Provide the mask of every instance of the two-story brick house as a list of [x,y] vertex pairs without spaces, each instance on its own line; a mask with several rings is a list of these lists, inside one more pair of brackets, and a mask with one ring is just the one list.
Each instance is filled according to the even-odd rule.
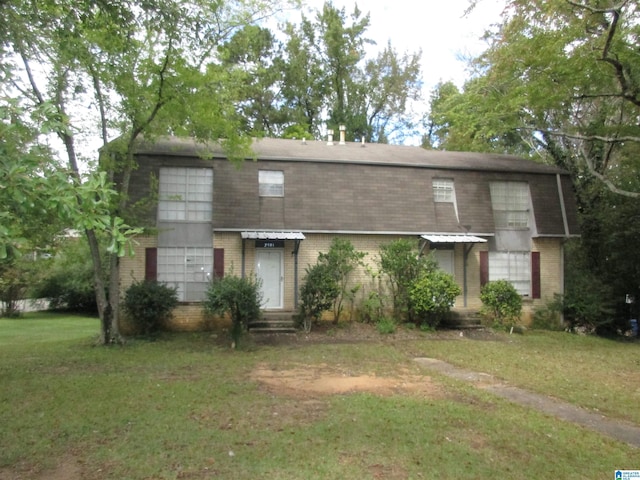
[[[246,160],[240,169],[227,160],[217,144],[204,145],[185,139],[170,138],[138,146],[136,157],[139,165],[131,181],[132,202],[149,194],[152,184],[157,183],[158,203],[148,220],[158,233],[141,239],[136,257],[122,259],[121,278],[123,289],[135,279],[152,278],[177,286],[182,303],[175,314],[176,328],[198,328],[203,318],[200,303],[209,281],[217,274],[256,275],[262,279],[265,310],[294,311],[306,266],[315,263],[319,252],[326,252],[334,236],[347,237],[374,267],[379,246],[399,238],[412,238],[423,252],[433,251],[441,267],[453,274],[463,291],[454,308],[478,310],[481,284],[501,277],[511,281],[524,298],[526,312],[563,292],[563,242],[578,233],[576,208],[570,178],[563,170],[511,156],[424,150],[418,147],[336,142],[269,139],[254,140],[253,148],[258,161]],[[363,295],[369,281],[362,271]]]

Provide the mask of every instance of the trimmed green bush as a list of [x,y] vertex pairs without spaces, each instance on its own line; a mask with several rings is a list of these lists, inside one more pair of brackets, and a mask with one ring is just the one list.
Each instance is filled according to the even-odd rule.
[[206,298],[203,306],[206,313],[217,315],[229,314],[232,322],[231,334],[233,348],[238,345],[243,332],[248,329],[249,323],[253,320],[258,320],[261,316],[262,295],[260,289],[260,281],[253,277],[242,278],[230,275],[221,278],[216,278],[210,285],[206,293]]
[[340,292],[340,287],[331,269],[331,266],[324,262],[320,262],[312,266],[307,267],[304,282],[300,290],[300,302],[298,314],[298,319],[306,333],[310,332],[313,324],[319,320],[324,312],[329,310],[333,307],[334,303]]
[[146,280],[132,284],[126,291],[123,307],[137,333],[145,335],[150,335],[159,331],[162,327],[163,323],[171,318],[173,309],[178,305],[178,300],[177,289],[156,281]]
[[415,283],[411,287],[409,293],[409,297],[417,318],[420,324],[425,324],[432,328],[436,328],[449,312],[454,303],[456,297],[461,294],[461,289],[456,283],[453,276],[439,269],[435,269],[430,271],[425,271]]
[[512,284],[506,280],[497,280],[489,282],[482,287],[480,296],[483,306],[481,312],[487,320],[495,327],[509,327],[515,325],[520,318],[522,310],[522,299],[520,295]]

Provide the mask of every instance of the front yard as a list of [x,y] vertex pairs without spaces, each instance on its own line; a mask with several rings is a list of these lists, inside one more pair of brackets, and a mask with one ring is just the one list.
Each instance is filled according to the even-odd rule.
[[610,416],[639,423],[640,369],[639,345],[556,333],[528,333],[523,336],[481,333],[460,336],[458,332],[426,333],[402,330],[386,337],[363,325],[344,326],[294,336],[258,337],[233,352],[222,333],[165,335],[152,342],[133,339],[125,347],[107,348],[92,346],[99,322],[92,318],[33,315],[19,320],[0,320],[0,479],[258,479],[564,478],[612,478],[616,469],[640,469],[639,450],[582,428],[507,402],[465,383],[427,372],[413,360],[424,355],[495,375],[515,385],[557,397]]

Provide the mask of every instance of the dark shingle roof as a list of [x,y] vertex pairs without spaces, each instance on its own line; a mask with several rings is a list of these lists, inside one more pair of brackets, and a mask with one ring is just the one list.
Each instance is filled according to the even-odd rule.
[[[316,162],[406,166],[460,170],[491,171],[550,174],[567,173],[556,167],[538,163],[515,156],[507,155],[466,152],[456,152],[428,150],[418,147],[381,144],[367,144],[348,142],[342,145],[337,142],[328,146],[326,141],[309,141],[265,138],[254,140],[252,148],[257,158],[263,160],[275,160],[297,162]],[[137,149],[137,154],[147,154],[177,156],[203,156],[215,158],[225,157],[224,152],[218,143],[201,143],[191,139],[171,137],[158,139],[152,143],[141,143]]]

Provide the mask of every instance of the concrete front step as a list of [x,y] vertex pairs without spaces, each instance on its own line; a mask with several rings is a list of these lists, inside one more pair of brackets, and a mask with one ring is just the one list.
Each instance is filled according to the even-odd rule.
[[249,331],[257,333],[292,333],[297,331],[293,317],[293,313],[289,312],[265,312],[260,320],[257,320],[250,323],[249,327]]
[[484,328],[481,315],[476,310],[452,310],[447,320],[442,322],[441,326],[445,328],[460,329],[479,329]]

